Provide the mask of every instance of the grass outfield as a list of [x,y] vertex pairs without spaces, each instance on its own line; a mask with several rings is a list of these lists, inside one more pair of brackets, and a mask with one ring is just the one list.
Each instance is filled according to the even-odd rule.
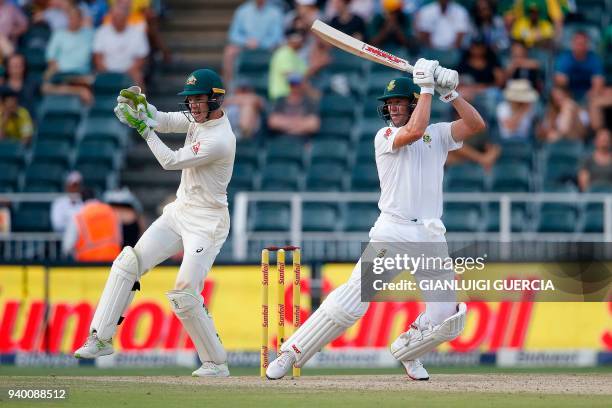
[[[431,368],[432,379],[427,382],[408,381],[398,370],[324,370],[304,369],[304,378],[293,380],[265,381],[257,377],[257,369],[232,369],[232,379],[202,379],[189,377],[190,370],[185,368],[147,369],[97,369],[92,367],[72,368],[21,368],[0,366],[0,406],[73,407],[126,407],[205,407],[217,403],[224,408],[237,407],[264,407],[269,408],[282,406],[301,407],[367,407],[378,406],[382,408],[398,406],[447,407],[551,407],[609,407],[612,399],[612,368],[526,370],[522,369],[499,369],[492,367]],[[42,388],[68,388],[68,399],[57,402],[38,402],[34,405],[24,401],[9,400],[7,392],[9,388],[44,389]]]

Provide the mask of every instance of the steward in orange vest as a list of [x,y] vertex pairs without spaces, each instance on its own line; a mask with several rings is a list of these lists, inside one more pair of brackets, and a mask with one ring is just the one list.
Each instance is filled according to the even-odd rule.
[[80,211],[75,215],[78,232],[78,238],[74,250],[74,260],[81,262],[112,262],[121,251],[121,247],[122,239],[119,219],[110,205],[97,201],[90,201],[84,205]]

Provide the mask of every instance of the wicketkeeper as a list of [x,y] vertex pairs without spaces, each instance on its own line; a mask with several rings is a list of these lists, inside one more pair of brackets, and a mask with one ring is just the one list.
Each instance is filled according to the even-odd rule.
[[[374,139],[377,168],[381,187],[379,206],[381,214],[369,234],[371,242],[388,243],[445,243],[445,228],[441,220],[443,168],[449,151],[461,148],[464,140],[484,130],[486,125],[479,113],[457,93],[458,75],[456,71],[443,68],[434,81],[434,72],[438,66],[438,61],[419,59],[414,67],[413,80],[403,77],[390,81],[379,100],[384,102],[378,112],[389,125],[379,130]],[[361,299],[361,261],[359,259],[348,281],[331,292],[320,306],[282,346],[280,356],[269,365],[266,374],[269,379],[281,379],[294,364],[300,368],[317,352],[349,328],[366,313],[369,304]],[[426,309],[411,325],[409,330],[398,337],[391,345],[391,354],[401,362],[410,378],[417,380],[426,380],[430,377],[418,359],[439,345],[458,336],[464,328],[466,309],[465,303],[456,303],[454,293],[451,301],[429,301],[425,297]],[[433,92],[438,91],[443,102],[452,104],[460,118],[452,123],[429,124]],[[441,271],[440,280],[453,279],[453,271]]]
[[[160,112],[148,102],[137,86],[120,91],[115,113],[120,121],[135,129],[145,140],[153,154],[165,170],[183,170],[175,201],[165,207],[161,216],[147,229],[134,248],[125,247],[114,262],[90,327],[90,334],[85,344],[74,353],[76,358],[93,358],[113,353],[112,339],[136,290],[140,290],[140,280],[150,269],[180,251],[184,251],[183,259],[174,286],[167,294],[171,307],[193,341],[202,365],[193,375],[198,376],[223,377],[229,376],[226,354],[201,295],[205,278],[228,235],[230,223],[226,190],[231,178],[235,153],[236,139],[227,117],[221,108],[225,92],[220,76],[210,69],[199,69],[189,75],[180,96],[185,97],[181,112]],[[158,137],[157,133],[186,133],[185,146],[175,151],[170,149]]]

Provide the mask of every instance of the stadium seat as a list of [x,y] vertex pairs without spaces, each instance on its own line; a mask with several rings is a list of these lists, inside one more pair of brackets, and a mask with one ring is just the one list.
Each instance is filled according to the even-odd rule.
[[0,161],[0,190],[6,192],[16,191],[18,186],[20,170],[19,164],[2,161]]
[[29,72],[34,72],[41,73],[45,71],[47,64],[45,53],[39,49],[33,48],[23,49],[23,54],[26,60],[26,64]]
[[349,151],[347,143],[343,141],[325,140],[313,140],[310,158],[310,162],[319,164],[322,163],[332,163],[339,164],[343,166],[346,166],[349,154]]
[[121,89],[127,88],[132,85],[132,80],[128,75],[121,73],[114,73],[109,72],[97,74],[93,84],[93,90],[96,97],[99,95],[104,95],[116,97]]
[[122,124],[114,117],[88,117],[83,124],[83,132],[82,137],[83,141],[95,141],[112,142],[116,147],[128,145],[129,131],[129,128]]
[[576,211],[569,209],[554,209],[550,210],[544,210],[540,211],[537,227],[537,232],[554,232],[561,233],[565,232],[567,233],[575,231],[577,223],[577,216]]
[[33,156],[32,163],[62,164],[65,167],[69,166],[72,153],[72,149],[70,143],[59,141],[43,141],[45,140],[36,142],[33,148]]
[[115,116],[113,110],[117,103],[116,95],[95,95],[95,100],[93,105],[88,113],[89,118],[98,117],[104,117],[111,118],[115,120]]
[[479,165],[470,163],[448,166],[444,179],[446,186],[446,191],[460,192],[481,191],[485,191],[485,176],[484,169]]
[[16,232],[47,232],[51,230],[50,213],[48,209],[40,208],[41,209],[31,208],[20,208],[19,210],[12,212],[12,230]]
[[313,163],[308,170],[306,178],[306,189],[310,191],[340,191],[343,189],[344,167],[338,164],[324,163]]
[[[511,232],[519,232],[529,230],[529,219],[526,218],[527,216],[525,209],[521,206],[518,207],[514,206],[511,211]],[[500,229],[500,213],[499,206],[490,206],[487,213],[486,224],[486,230],[490,232],[498,232]]]
[[253,190],[254,186],[254,177],[256,174],[256,168],[250,163],[241,163],[237,162],[234,166],[231,180],[228,189],[233,193],[240,191],[248,191]]
[[423,58],[439,61],[440,66],[448,68],[453,69],[457,66],[460,60],[461,56],[459,49],[441,50],[430,48],[423,48],[421,52]]
[[41,105],[39,109],[39,113],[41,117],[51,114],[54,116],[66,116],[80,118],[83,111],[83,106],[79,97],[75,95],[45,95],[42,100]]
[[376,100],[376,98],[383,95],[385,89],[390,81],[394,78],[398,76],[397,72],[393,70],[389,71],[391,72],[386,71],[382,72],[371,72],[368,78],[366,92],[366,98],[370,100]]
[[557,142],[549,144],[545,147],[546,156],[548,161],[560,161],[569,160],[576,161],[582,156],[583,152],[583,143],[576,141],[562,140]]
[[473,209],[468,211],[456,209],[444,210],[442,220],[448,232],[478,232],[480,225],[479,218],[479,212]]
[[266,99],[268,98],[268,87],[269,81],[267,73],[250,73],[239,75],[236,79],[236,83],[245,82],[252,86],[256,94]]
[[372,98],[364,101],[362,112],[362,116],[367,120],[376,120],[379,116],[378,111],[378,107],[382,105],[382,101]]
[[383,120],[379,118],[371,119],[362,121],[358,127],[357,133],[359,141],[367,140],[372,144],[378,131],[382,128],[387,126]]
[[265,191],[295,191],[299,190],[300,167],[296,164],[292,164],[287,162],[288,163],[267,163],[262,172],[261,183],[261,189]]
[[332,95],[328,94],[322,96],[320,103],[319,112],[322,117],[331,117],[335,119],[344,118],[353,119],[354,117],[356,101],[352,98],[338,95]]
[[237,68],[238,74],[256,74],[267,73],[272,55],[270,51],[263,49],[245,49],[241,51],[238,59]]
[[81,162],[76,165],[75,169],[79,171],[82,175],[84,180],[84,184],[100,193],[108,189],[108,176],[112,173],[112,169],[105,165],[94,163]]
[[20,165],[24,163],[24,154],[25,154],[23,146],[20,142],[16,141],[15,142],[3,140],[4,141],[0,141],[0,163],[10,163]]
[[257,231],[288,231],[290,227],[290,210],[288,205],[276,203],[258,203],[255,207],[252,230]]
[[602,209],[592,208],[585,211],[583,220],[582,231],[586,233],[602,233],[604,229],[604,214]]
[[329,65],[324,68],[325,72],[333,74],[340,73],[346,73],[361,74],[364,68],[364,60],[358,57],[341,50],[336,49],[332,49],[331,56],[331,61]]
[[590,186],[589,187],[587,191],[590,193],[612,193],[612,182],[597,182],[599,183],[594,183]]
[[503,143],[500,145],[501,153],[497,161],[498,164],[509,164],[522,163],[528,165],[529,168],[533,168],[533,154],[534,148],[531,144],[520,141],[520,143]]
[[352,138],[351,137],[353,122],[350,118],[339,118],[325,117],[321,119],[321,124],[319,132],[315,137],[315,139],[342,139],[348,141]]
[[259,167],[259,155],[260,149],[254,142],[248,141],[239,141],[236,146],[236,150],[235,163],[247,163],[252,165],[256,168]]
[[544,179],[546,183],[562,183],[571,182],[575,184],[576,182],[578,170],[578,161],[567,158],[563,160],[549,160],[546,164]]
[[114,147],[113,143],[93,141],[83,141],[78,147],[76,157],[76,161],[77,165],[82,163],[99,164],[111,169],[116,167],[118,152]]
[[316,231],[335,231],[338,217],[337,216],[338,212],[335,206],[327,204],[311,203],[305,203],[303,207],[302,216],[302,229],[309,232]]
[[303,166],[304,150],[304,146],[299,140],[291,139],[278,139],[269,143],[266,152],[266,164],[277,163],[289,163],[296,164],[301,167]]
[[356,164],[365,164],[363,163],[375,164],[375,148],[374,144],[373,139],[369,140],[362,139],[357,146],[355,157],[357,159],[355,160]]
[[376,204],[366,203],[353,203],[348,205],[343,220],[343,230],[348,232],[369,231],[376,221],[380,213],[380,212]]
[[54,192],[62,190],[66,171],[66,167],[62,164],[40,163],[33,163],[25,170],[26,178],[24,191]]
[[377,169],[375,164],[369,163],[364,164],[358,163],[353,167],[351,174],[351,191],[379,191],[380,185]]
[[498,164],[493,169],[492,191],[497,192],[526,192],[530,190],[531,181],[529,168],[525,165],[515,164]]
[[64,118],[53,117],[51,118],[42,120],[39,125],[37,137],[39,141],[49,141],[73,144],[77,128],[78,121],[68,118],[64,119]]

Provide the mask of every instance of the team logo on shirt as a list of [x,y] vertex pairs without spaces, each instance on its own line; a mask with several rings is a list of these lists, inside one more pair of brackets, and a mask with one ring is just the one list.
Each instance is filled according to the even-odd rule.
[[193,144],[191,149],[192,149],[194,155],[197,155],[199,151],[200,146],[200,142],[196,142],[198,143]]
[[384,134],[384,136],[387,140],[389,138],[392,133],[392,129],[391,128],[387,128],[387,129]]
[[197,81],[196,77],[192,75],[188,77],[186,81],[186,85],[195,85]]
[[429,146],[427,147],[431,147],[431,136],[427,134],[424,134],[423,138],[422,138],[425,144],[426,143]]

